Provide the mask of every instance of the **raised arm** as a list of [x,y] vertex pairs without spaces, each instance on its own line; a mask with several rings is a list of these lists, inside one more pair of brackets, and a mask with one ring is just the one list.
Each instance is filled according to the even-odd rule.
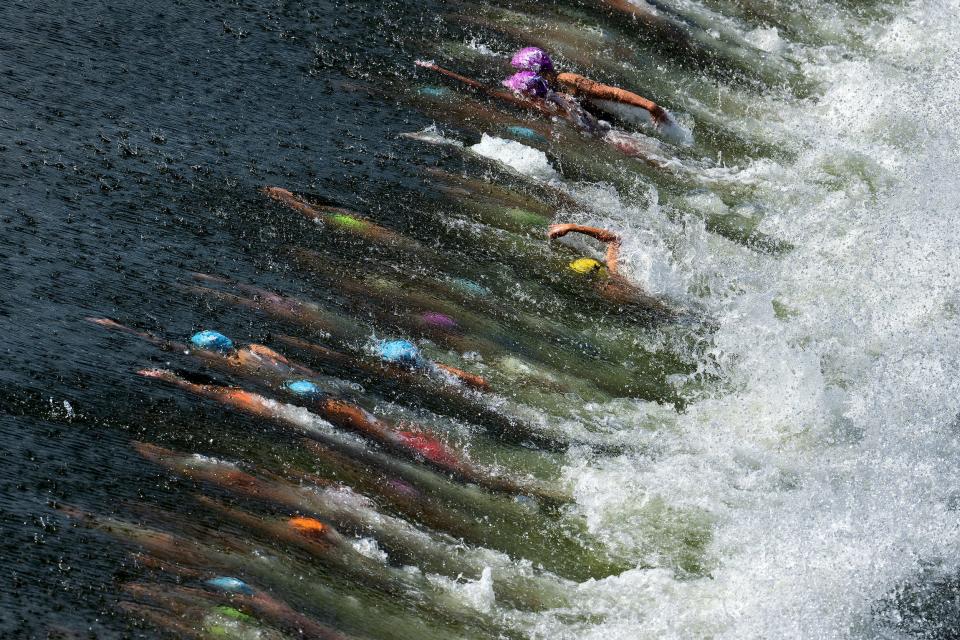
[[564,236],[571,232],[585,234],[607,244],[606,257],[607,270],[613,275],[617,272],[621,240],[619,235],[609,230],[600,228],[574,224],[554,224],[549,227],[547,236],[551,239],[556,239]]
[[649,112],[653,120],[658,123],[669,122],[669,116],[664,109],[648,99],[626,90],[596,82],[578,74],[570,73],[558,73],[555,81],[580,95],[590,98],[613,101],[641,108]]

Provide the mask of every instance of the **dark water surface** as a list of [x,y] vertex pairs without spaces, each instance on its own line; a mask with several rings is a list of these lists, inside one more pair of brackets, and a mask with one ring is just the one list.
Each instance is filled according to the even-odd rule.
[[190,271],[218,273],[244,279],[260,273],[260,283],[292,281],[263,249],[262,235],[272,232],[276,209],[264,204],[256,189],[272,182],[330,197],[347,206],[364,207],[388,184],[408,181],[401,158],[411,150],[395,133],[424,125],[421,118],[390,103],[359,98],[349,89],[397,48],[397,15],[410,30],[429,26],[430,3],[419,3],[411,16],[393,3],[261,2],[180,2],[154,4],[137,2],[9,2],[0,7],[0,213],[4,229],[0,238],[0,327],[5,338],[2,399],[0,513],[5,538],[0,570],[0,636],[41,637],[60,628],[106,637],[130,632],[130,622],[117,617],[115,573],[126,561],[123,549],[87,532],[65,526],[54,505],[65,502],[107,514],[147,493],[169,506],[178,500],[128,446],[148,397],[160,397],[132,373],[156,354],[149,345],[108,333],[84,321],[85,316],[110,316],[179,336],[214,323],[222,330],[257,335],[254,321],[228,309],[205,308],[172,286]]

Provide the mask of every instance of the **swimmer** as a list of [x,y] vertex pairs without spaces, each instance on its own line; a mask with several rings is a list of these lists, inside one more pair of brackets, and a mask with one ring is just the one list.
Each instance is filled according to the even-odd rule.
[[390,340],[379,343],[376,347],[376,353],[383,361],[413,369],[430,372],[437,371],[452,376],[467,386],[482,391],[489,391],[489,385],[483,377],[449,365],[433,362],[426,359],[415,345],[405,340]]
[[607,245],[605,260],[608,272],[611,276],[617,274],[621,240],[618,234],[605,229],[574,224],[552,224],[548,230],[548,239],[557,239],[572,232],[579,233],[592,237]]
[[549,55],[544,51],[536,47],[527,47],[518,51],[511,60],[511,65],[521,73],[530,73],[540,76],[549,89],[567,94],[589,101],[599,109],[617,115],[623,115],[625,110],[616,108],[622,106],[637,108],[647,112],[650,121],[659,128],[672,123],[672,119],[667,111],[655,103],[634,93],[612,86],[596,82],[579,74],[556,71]]
[[[326,311],[314,304],[283,296],[249,285],[237,285],[253,298],[245,298],[206,287],[189,287],[190,291],[259,310],[284,320],[301,324],[309,328],[326,330],[330,333],[337,332],[341,337],[357,339],[361,337],[359,331],[353,330],[348,333],[339,329],[346,323],[335,314]],[[484,378],[449,365],[423,361],[423,366],[414,367],[418,372],[428,374],[444,373],[442,381],[446,383],[457,381],[470,388],[482,391],[489,391],[490,387]],[[282,361],[282,356],[262,345],[250,345],[244,350],[236,350],[227,338],[213,332],[202,332],[190,340],[197,348],[207,348],[220,353],[233,353],[244,356],[250,349]],[[451,327],[453,320],[444,314],[427,312],[421,317],[426,325]],[[202,274],[194,274],[195,279],[225,283],[229,282]],[[104,324],[110,321],[100,319],[91,321]],[[389,362],[388,357],[382,360]],[[347,356],[340,358],[346,360]]]
[[503,81],[503,86],[511,89],[516,97],[524,99],[534,104],[540,104],[547,105],[547,111],[552,115],[562,116],[582,132],[594,135],[600,135],[609,130],[609,126],[585,110],[574,97],[563,92],[553,90],[543,76],[529,70],[523,70],[516,73]]
[[281,354],[263,345],[253,343],[240,347],[224,334],[211,330],[203,330],[190,337],[190,345],[165,339],[147,332],[142,332],[106,318],[95,318],[91,317],[87,320],[102,327],[138,337],[151,343],[166,351],[172,351],[192,356],[210,366],[232,374],[241,374],[259,381],[265,381],[277,386],[292,376],[319,378],[317,373],[306,367],[289,360]]
[[[597,138],[609,144],[628,156],[641,158],[663,169],[670,165],[657,154],[652,154],[648,143],[615,129],[607,122],[599,119],[582,107],[574,96],[564,91],[554,91],[545,79],[534,71],[519,71],[501,83],[511,89],[511,93],[491,89],[478,82],[430,62],[418,60],[416,64],[461,82],[493,98],[523,107],[549,117],[558,117],[567,120],[580,132]],[[669,120],[659,129],[678,143],[686,144],[690,142],[690,133]],[[620,108],[613,108],[614,113],[623,116],[622,110],[636,106],[608,101],[611,105],[616,105]]]
[[347,209],[329,206],[316,206],[311,204],[305,199],[284,188],[268,186],[261,189],[262,193],[268,197],[287,206],[310,219],[378,243],[403,247],[410,250],[421,250],[420,244],[415,241],[370,221]]
[[510,93],[492,89],[472,79],[439,66],[432,62],[416,59],[415,64],[454,79],[493,98],[539,112],[542,115],[564,117],[582,132],[600,135],[605,129],[604,125],[581,107],[573,98],[551,90],[543,79],[534,72],[519,72],[501,83],[511,89]]
[[652,311],[672,316],[674,311],[658,300],[649,295],[622,275],[618,270],[621,244],[621,236],[611,231],[595,227],[573,224],[554,224],[549,227],[548,238],[552,240],[560,238],[572,232],[586,235],[606,244],[605,265],[591,258],[580,258],[570,263],[569,267],[578,273],[600,276],[599,291],[604,298],[617,304],[630,305],[639,305]]

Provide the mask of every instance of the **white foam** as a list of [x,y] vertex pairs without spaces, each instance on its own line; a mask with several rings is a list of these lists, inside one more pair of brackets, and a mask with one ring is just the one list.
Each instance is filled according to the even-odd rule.
[[455,595],[465,603],[477,610],[483,612],[490,612],[496,603],[493,585],[493,575],[491,567],[483,567],[480,578],[476,580],[455,580],[435,574],[428,574],[428,579],[434,584]]
[[785,47],[785,43],[780,37],[777,28],[773,27],[767,28],[758,27],[750,31],[745,34],[745,40],[754,46],[763,51],[774,53],[780,53]]
[[543,152],[513,140],[508,140],[483,133],[480,142],[470,147],[470,150],[479,155],[496,161],[505,165],[522,174],[540,180],[547,181],[556,180],[559,176]]
[[356,551],[366,557],[385,564],[388,560],[388,554],[380,548],[375,538],[365,537],[353,540],[351,544]]
[[465,41],[466,47],[484,56],[497,57],[506,57],[502,54],[500,54],[495,51],[487,44],[481,41],[475,36],[474,36]]
[[[960,2],[913,2],[872,37],[869,57],[830,49],[810,51],[806,73],[823,83],[823,95],[816,101],[783,100],[778,109],[780,121],[756,126],[768,140],[788,140],[797,158],[784,166],[769,160],[714,176],[718,180],[745,178],[758,204],[776,213],[765,218],[761,230],[792,242],[796,248],[784,257],[763,256],[711,238],[701,230],[671,236],[671,283],[707,306],[719,325],[701,369],[721,376],[722,384],[701,394],[660,433],[654,450],[614,457],[573,458],[566,472],[582,516],[613,552],[639,565],[622,575],[582,584],[573,609],[600,622],[569,623],[544,614],[534,637],[625,639],[650,638],[808,638],[877,637],[874,618],[879,600],[930,565],[948,573],[960,570],[960,528],[950,504],[960,480],[960,453],[955,425],[960,402],[960,234],[957,121],[960,116],[960,24],[955,20]],[[625,263],[638,263],[649,245],[625,231]],[[619,225],[630,219],[622,204],[609,199],[596,205]],[[648,229],[662,235],[674,231],[655,211]],[[723,209],[723,204],[695,194],[700,209]],[[605,408],[628,420],[630,408],[621,402]]]
[[431,124],[420,131],[399,134],[403,137],[431,144],[461,148],[465,145],[456,139],[446,137],[435,124]]

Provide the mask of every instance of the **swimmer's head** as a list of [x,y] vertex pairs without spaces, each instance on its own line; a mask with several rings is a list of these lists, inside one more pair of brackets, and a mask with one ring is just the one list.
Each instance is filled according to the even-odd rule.
[[229,618],[245,622],[253,622],[254,618],[233,607],[227,606],[218,606],[213,609],[214,612]]
[[502,82],[502,85],[510,89],[518,94],[530,97],[542,97],[548,94],[549,88],[545,80],[539,75],[532,71],[521,71],[514,74]]
[[225,353],[233,350],[234,346],[233,342],[226,336],[218,332],[210,330],[204,330],[195,334],[190,338],[190,342],[197,348],[215,351]]
[[605,265],[598,261],[592,258],[583,257],[573,261],[568,265],[570,269],[578,273],[588,275],[605,275],[607,271]]
[[518,137],[538,142],[546,142],[547,140],[544,136],[527,127],[514,125],[507,127],[507,131],[511,134]]
[[437,312],[426,312],[420,315],[422,320],[425,324],[438,328],[447,329],[456,329],[458,326],[457,322],[452,318],[445,314]]
[[391,479],[387,481],[387,486],[396,493],[406,498],[417,498],[422,497],[420,492],[411,484],[401,479]]
[[424,359],[418,348],[411,342],[404,340],[391,340],[382,342],[377,346],[378,354],[385,361],[412,366],[419,366],[423,365]]
[[342,213],[338,213],[330,216],[329,221],[337,226],[347,229],[356,230],[362,229],[367,226],[367,222],[351,215]]
[[554,72],[554,67],[551,58],[546,52],[539,48],[535,47],[526,47],[516,52],[511,60],[511,65],[518,70],[538,73],[547,72]]
[[296,531],[302,535],[312,538],[321,538],[329,531],[328,527],[323,523],[313,518],[307,517],[293,517],[288,520],[288,524]]
[[254,593],[252,588],[243,581],[237,578],[228,576],[219,576],[206,581],[207,585],[226,592],[239,593],[249,595]]
[[462,291],[475,296],[486,296],[490,294],[490,290],[473,281],[462,278],[454,278],[452,281],[453,285]]
[[443,97],[447,96],[451,93],[447,88],[443,87],[429,86],[419,87],[418,92],[420,95],[424,95],[432,97]]
[[320,394],[321,392],[320,388],[314,383],[308,380],[292,380],[284,383],[284,388],[285,388],[292,393],[299,396],[315,396]]

